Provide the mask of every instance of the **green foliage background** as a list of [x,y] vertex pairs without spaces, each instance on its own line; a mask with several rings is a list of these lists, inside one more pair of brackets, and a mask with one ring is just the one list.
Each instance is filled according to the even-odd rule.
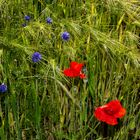
[[[0,140],[7,140],[72,140],[135,140],[140,139],[140,59],[140,4],[139,0],[53,0],[35,0],[31,1],[27,0],[0,0],[0,82],[8,85],[8,93],[0,95]],[[108,102],[108,101],[118,98],[126,109],[127,113],[124,118],[120,119],[118,126],[109,126],[99,121],[92,115],[95,108]],[[65,77],[61,71],[69,66],[70,61],[84,62],[88,79],[82,80],[78,78],[72,79]],[[43,57],[42,61],[36,64],[32,63],[31,56],[36,51],[40,52]],[[62,40],[60,36],[63,31],[68,31],[70,34],[70,40],[67,42]],[[25,15],[31,16],[31,20],[28,22],[26,27],[22,27]],[[51,17],[53,20],[53,24],[49,25],[46,22],[46,17]]]

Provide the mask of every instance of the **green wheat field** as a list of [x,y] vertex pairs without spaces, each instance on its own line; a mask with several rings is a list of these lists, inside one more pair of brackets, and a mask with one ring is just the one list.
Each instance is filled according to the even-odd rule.
[[[140,140],[140,0],[0,0],[0,85],[6,84],[7,88],[6,91],[0,93],[0,140]],[[126,114],[120,119],[118,119],[118,124],[113,126],[99,120],[95,117],[94,112],[96,108],[106,104],[113,100],[119,100],[121,104],[126,110]],[[87,78],[71,77],[64,75],[63,70],[68,68],[72,61],[85,64],[82,69]],[[33,62],[32,57],[35,52],[39,52],[41,55],[39,62]],[[63,32],[69,32],[69,39],[65,41],[62,37]],[[46,18],[51,17],[51,23],[47,23]]]

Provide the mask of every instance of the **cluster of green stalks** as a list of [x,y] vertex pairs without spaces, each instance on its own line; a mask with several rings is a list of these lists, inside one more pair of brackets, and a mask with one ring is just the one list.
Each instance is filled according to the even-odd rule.
[[[140,61],[140,4],[139,0],[35,0],[31,1],[27,0],[0,0],[0,82],[7,84],[8,91],[4,94],[0,94],[0,140],[90,140],[135,140],[140,139]],[[103,105],[114,99],[119,99],[127,112],[124,118],[119,120],[119,124],[115,126],[111,126],[99,121],[94,117],[93,112],[96,107]],[[84,62],[86,71],[87,79],[72,78],[68,78],[63,75],[63,69],[69,66],[70,61]],[[42,60],[38,63],[34,64],[30,56],[35,52],[40,52],[42,55]],[[63,31],[68,31],[70,34],[70,41],[63,41],[60,36]],[[31,18],[26,27],[22,27],[25,15],[29,15]],[[53,22],[50,26],[46,22],[47,17],[53,18]]]

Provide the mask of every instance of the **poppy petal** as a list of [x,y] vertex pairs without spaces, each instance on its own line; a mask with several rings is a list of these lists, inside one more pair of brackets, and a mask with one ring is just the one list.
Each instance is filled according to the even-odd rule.
[[84,73],[80,73],[79,77],[82,79],[86,78],[86,75]]
[[106,122],[106,123],[110,125],[114,125],[118,124],[117,120],[118,119],[114,117],[105,113],[102,107],[98,107],[98,109],[97,107],[94,113],[95,117],[100,121]]
[[126,113],[126,112],[125,108],[123,108],[119,100],[112,100],[111,102],[107,103],[107,104],[97,108],[96,109],[94,113],[95,117],[99,120],[108,123],[106,124],[115,125],[119,122],[117,122],[117,118],[122,118]]
[[120,111],[115,114],[114,113],[114,117],[118,118],[122,118],[126,113],[126,110],[123,108],[122,108],[119,110]]
[[110,111],[111,109],[114,113],[114,115],[116,118],[120,118],[124,116],[126,112],[126,111],[122,106],[119,100],[114,100],[105,105],[109,107],[107,108],[110,108]]
[[74,70],[75,72],[76,70],[79,74],[84,64],[75,62],[76,61],[74,61],[70,63],[70,68]]
[[65,76],[71,77],[75,77],[79,76],[79,73],[74,72],[74,71],[69,68],[67,69],[66,69],[62,72],[66,75]]

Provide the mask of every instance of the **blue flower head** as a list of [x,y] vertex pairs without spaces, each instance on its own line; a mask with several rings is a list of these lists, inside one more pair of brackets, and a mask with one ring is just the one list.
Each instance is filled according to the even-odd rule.
[[30,19],[30,16],[26,15],[25,15],[24,19],[27,21],[31,20]]
[[63,32],[61,35],[61,38],[66,41],[69,40],[70,36],[71,35],[67,32]]
[[3,93],[7,91],[7,84],[6,86],[3,82],[0,86],[0,93]]
[[54,21],[49,17],[46,19],[46,21],[49,25],[50,24]]
[[42,58],[41,54],[39,52],[35,52],[32,56],[32,60],[34,63],[39,62]]

